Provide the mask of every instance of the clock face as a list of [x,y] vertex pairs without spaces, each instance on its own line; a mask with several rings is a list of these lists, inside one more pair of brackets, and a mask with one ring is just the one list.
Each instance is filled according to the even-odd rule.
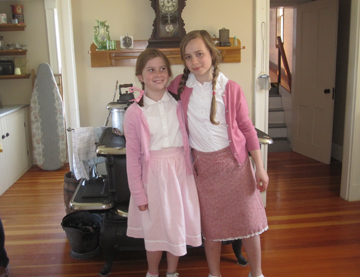
[[123,39],[123,45],[128,48],[129,47],[131,47],[132,43],[132,39],[128,36],[125,36]]
[[159,2],[159,6],[161,11],[165,13],[173,13],[178,7],[178,0],[158,0]]

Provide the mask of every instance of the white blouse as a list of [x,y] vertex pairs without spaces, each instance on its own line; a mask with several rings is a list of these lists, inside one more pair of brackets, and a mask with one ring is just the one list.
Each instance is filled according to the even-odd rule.
[[217,105],[217,111],[215,121],[221,123],[218,125],[211,124],[210,115],[212,96],[213,92],[212,87],[212,81],[202,84],[196,80],[194,74],[190,73],[187,81],[186,86],[193,89],[189,102],[187,114],[189,131],[190,135],[189,136],[190,146],[195,149],[202,152],[211,152],[223,149],[229,145],[226,122],[225,115],[225,105],[222,97],[228,80],[222,73],[219,73],[215,90],[215,94]]
[[142,109],[146,118],[147,122],[149,126],[150,136],[150,151],[161,150],[173,147],[179,147],[183,146],[183,142],[180,128],[178,118],[176,112],[177,101],[167,92],[163,95],[162,99],[157,102],[147,97],[145,91],[144,100],[143,99],[144,106],[140,108]]

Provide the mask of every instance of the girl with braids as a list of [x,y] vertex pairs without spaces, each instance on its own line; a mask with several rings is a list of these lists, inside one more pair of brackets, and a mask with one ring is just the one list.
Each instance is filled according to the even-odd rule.
[[[211,37],[206,30],[189,32],[182,40],[180,46],[181,56],[185,66],[184,73],[178,76],[169,84],[168,91],[176,92],[180,97],[185,115],[186,126],[189,133],[189,139],[194,161],[193,168],[200,202],[201,222],[205,251],[210,273],[208,277],[221,276],[220,271],[221,242],[241,239],[247,254],[251,271],[248,276],[258,277],[262,276],[260,234],[268,229],[266,214],[261,198],[260,192],[266,190],[269,180],[262,161],[257,133],[248,115],[247,103],[243,92],[240,86],[227,78],[219,71],[218,64],[220,60],[220,55]],[[249,151],[256,166],[255,174],[249,158]]]
[[159,265],[163,251],[167,251],[167,277],[180,276],[176,271],[179,257],[186,254],[186,245],[201,246],[201,235],[199,202],[191,164],[189,143],[184,121],[184,116],[180,101],[166,90],[171,72],[169,61],[163,53],[156,49],[147,49],[138,56],[135,74],[143,85],[143,90],[133,88],[129,91],[139,90],[140,95],[125,113],[124,130],[126,141],[128,182],[131,193],[129,208],[127,235],[136,238],[144,238],[148,264],[147,277],[155,277],[159,275]]

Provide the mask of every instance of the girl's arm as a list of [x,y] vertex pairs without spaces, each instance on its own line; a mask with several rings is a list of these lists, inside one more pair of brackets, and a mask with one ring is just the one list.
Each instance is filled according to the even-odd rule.
[[[130,191],[137,206],[147,206],[148,202],[147,196],[146,196],[142,180],[141,150],[140,134],[138,134],[137,126],[141,125],[140,120],[140,115],[136,114],[135,107],[130,106],[125,114],[124,123],[124,131],[126,138],[126,148],[127,156],[126,160],[128,181]],[[135,103],[131,105],[136,105]]]
[[255,174],[256,181],[257,185],[257,189],[259,189],[261,193],[262,192],[266,190],[268,186],[269,182],[269,178],[267,172],[265,171],[261,155],[261,151],[258,149],[256,150],[254,150],[250,151],[251,156],[254,161],[256,169]]

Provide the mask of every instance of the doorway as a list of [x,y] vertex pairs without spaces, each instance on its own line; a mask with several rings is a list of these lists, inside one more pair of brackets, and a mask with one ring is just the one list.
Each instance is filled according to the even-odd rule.
[[[336,64],[336,95],[334,105],[334,117],[331,148],[331,157],[342,162],[345,112],[347,71],[348,61],[349,36],[350,18],[350,12],[351,0],[339,0],[339,7],[338,30],[338,42]],[[296,45],[293,45],[293,39],[296,33],[296,12],[298,5],[294,4],[301,1],[288,1],[293,3],[286,6],[277,5],[278,1],[270,1],[270,36],[269,57],[270,71],[277,70],[278,60],[278,48],[276,48],[276,39],[278,26],[277,9],[283,8],[283,42],[293,81],[296,73],[293,67],[293,61],[295,53]],[[291,88],[287,87],[286,79],[283,76],[281,89],[286,129],[287,139],[292,146],[293,123],[292,112],[293,111]],[[280,70],[286,76],[283,64]]]

